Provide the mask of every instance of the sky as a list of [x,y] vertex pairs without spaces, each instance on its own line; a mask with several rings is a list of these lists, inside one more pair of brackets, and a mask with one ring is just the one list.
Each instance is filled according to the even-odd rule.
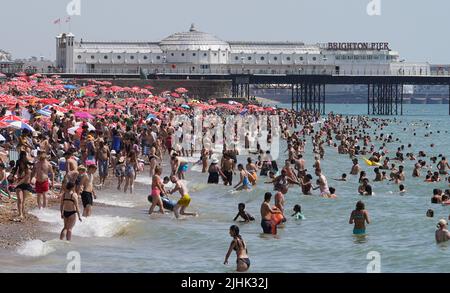
[[[450,63],[450,37],[448,33],[450,26],[450,1],[444,0],[263,0],[133,0],[2,0],[0,4],[0,48],[10,52],[14,58],[26,58],[33,56],[55,59],[55,36],[62,32],[72,32],[77,40],[108,41],[158,41],[176,32],[188,30],[192,22],[199,30],[213,34],[224,40],[253,41],[302,41],[306,43],[349,42],[390,42],[390,48],[399,52],[402,59],[413,62]],[[80,1],[80,15],[72,15],[70,23],[65,23],[68,16],[66,7],[72,1]],[[380,9],[370,10],[381,14],[372,16],[367,13],[367,4],[380,2]],[[52,23],[61,18],[61,24]]]

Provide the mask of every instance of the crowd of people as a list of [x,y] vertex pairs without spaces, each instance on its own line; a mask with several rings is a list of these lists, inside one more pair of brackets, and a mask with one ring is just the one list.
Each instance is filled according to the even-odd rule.
[[[148,214],[173,212],[175,217],[199,215],[188,211],[192,198],[185,180],[190,165],[186,158],[200,153],[198,164],[208,184],[223,184],[238,191],[251,190],[256,184],[267,186],[260,209],[261,228],[263,233],[274,235],[287,220],[306,220],[300,204],[293,205],[293,214],[289,216],[285,203],[285,196],[297,185],[304,196],[314,195],[316,189],[319,196],[330,199],[336,198],[337,188],[331,187],[322,167],[327,148],[335,149],[337,153],[349,157],[349,176],[359,176],[359,185],[354,191],[365,197],[376,194],[370,182],[390,181],[399,185],[399,195],[407,194],[405,183],[408,177],[402,164],[406,160],[416,161],[411,177],[424,177],[426,182],[449,181],[448,172],[450,167],[445,155],[428,156],[421,150],[414,152],[411,145],[399,147],[393,155],[388,155],[388,144],[398,141],[394,136],[384,134],[382,129],[389,124],[385,119],[363,117],[347,117],[331,113],[324,117],[313,111],[296,112],[284,109],[266,108],[253,104],[204,102],[190,98],[186,89],[182,88],[154,95],[149,91],[153,88],[122,88],[103,81],[91,81],[83,85],[70,85],[56,77],[48,78],[37,75],[29,76],[19,75],[0,84],[0,132],[2,136],[0,163],[0,186],[2,199],[17,201],[17,216],[11,220],[19,222],[26,220],[25,199],[35,192],[37,208],[47,208],[49,192],[60,201],[60,213],[65,225],[59,238],[70,240],[76,221],[92,215],[97,191],[111,187],[115,178],[118,190],[128,193],[136,192],[134,186],[138,173],[147,173],[151,179]],[[215,152],[214,144],[220,144],[213,135],[212,141],[200,140],[197,144],[193,127],[186,133],[186,123],[174,122],[177,114],[184,114],[194,122],[195,109],[203,110],[202,122],[208,114],[214,113],[224,120],[227,115],[278,114],[280,137],[287,142],[286,159],[282,162],[273,158],[270,149],[263,149],[259,143],[251,150],[248,133],[241,150],[223,145],[220,153]],[[232,241],[224,261],[225,265],[234,249],[237,256],[237,271],[246,271],[250,266],[247,245],[240,233],[238,226],[230,226]],[[366,224],[372,223],[361,199],[350,215],[349,224],[354,225],[353,235],[366,235]],[[434,189],[431,203],[450,205],[450,190]],[[441,218],[436,231],[436,242],[442,242],[450,239],[446,220]],[[239,218],[244,222],[252,222],[256,219],[247,211],[244,203],[240,203],[234,222]],[[306,144],[311,144],[315,162],[305,162]],[[359,163],[363,161],[375,174],[372,180]],[[213,124],[201,129],[200,136],[218,126]],[[348,175],[344,172],[340,178],[333,178],[334,181],[347,181]],[[264,140],[269,144],[274,134],[269,130]],[[170,199],[169,195],[179,193],[178,201]],[[234,139],[240,135],[234,127]],[[433,210],[428,210],[427,217],[433,216]],[[248,155],[242,163],[243,150]],[[306,170],[312,164],[313,172]]]

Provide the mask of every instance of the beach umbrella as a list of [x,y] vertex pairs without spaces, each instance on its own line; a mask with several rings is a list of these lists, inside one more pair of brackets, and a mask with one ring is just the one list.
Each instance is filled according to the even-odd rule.
[[50,77],[56,79],[59,78],[61,77],[58,75],[53,75]]
[[83,119],[95,119],[93,118],[95,117],[90,114],[86,112],[76,112],[75,114],[75,118],[76,117]]
[[189,109],[191,108],[187,105],[183,104],[181,107],[185,109]]
[[175,91],[175,92],[181,94],[186,93],[189,91],[185,88],[180,87],[182,88],[177,88]]
[[43,110],[45,109],[41,109],[37,111],[37,113],[43,116],[50,117],[52,113],[49,111]]
[[74,85],[69,85],[71,84],[67,85],[64,85],[64,88],[69,90],[73,90],[78,88]]
[[6,78],[6,75],[0,72],[0,78]]
[[[84,122],[79,122],[73,127],[68,129],[68,133],[71,134],[81,134],[83,123]],[[88,126],[88,131],[95,131],[96,129],[91,123],[87,122],[84,124]]]
[[18,116],[14,115],[9,115],[2,117],[0,120],[0,121],[5,122],[21,121],[25,121],[25,120]]
[[151,90],[155,89],[154,88],[153,86],[148,85],[143,88],[145,88]]
[[0,134],[0,142],[6,141],[5,137]]
[[0,122],[0,128],[7,128],[9,125],[7,122],[1,121]]
[[35,129],[28,124],[24,122],[20,121],[14,121],[9,123],[9,127],[16,129],[26,129],[32,132],[35,132]]
[[174,92],[175,93],[171,93],[171,96],[175,98],[179,98],[180,96],[178,93]]
[[39,100],[38,103],[47,104],[47,105],[52,104],[58,104],[61,102],[57,99],[53,98],[46,98]]
[[18,72],[20,73],[16,73],[15,75],[21,77],[27,76],[27,74],[23,72]]

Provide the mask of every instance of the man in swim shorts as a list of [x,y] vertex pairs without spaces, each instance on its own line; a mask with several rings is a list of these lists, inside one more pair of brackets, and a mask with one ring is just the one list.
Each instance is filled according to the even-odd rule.
[[84,207],[83,214],[84,217],[89,217],[92,213],[93,199],[96,198],[95,192],[93,188],[94,175],[98,167],[94,164],[88,167],[87,173],[83,173],[83,169],[80,169],[80,178],[81,196],[83,207]]
[[266,192],[264,196],[264,201],[261,205],[260,214],[261,212],[261,225],[264,234],[276,234],[276,228],[275,226],[273,230],[272,214],[282,213],[278,210],[273,209],[270,205],[270,203],[272,195],[270,192]]
[[184,210],[190,205],[191,199],[187,189],[185,185],[174,175],[173,174],[170,178],[171,182],[176,186],[168,193],[172,194],[178,191],[180,193],[181,197],[173,209],[175,215],[178,220],[180,213],[181,215],[192,216],[197,216],[197,214],[195,213],[189,213]]
[[50,163],[47,159],[47,154],[43,151],[38,151],[39,160],[34,166],[32,174],[32,178],[34,177],[36,178],[35,189],[37,196],[37,204],[39,209],[47,207],[47,201],[46,194],[49,190],[49,173],[51,176],[52,187],[54,183],[54,174],[53,169]]

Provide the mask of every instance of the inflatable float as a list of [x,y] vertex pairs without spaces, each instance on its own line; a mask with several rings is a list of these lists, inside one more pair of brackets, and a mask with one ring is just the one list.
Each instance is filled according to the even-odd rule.
[[372,161],[366,158],[363,158],[363,159],[368,166],[378,167],[382,166],[382,164],[375,162]]
[[[166,197],[162,196],[161,197],[161,201],[162,199],[164,209],[166,209],[172,211],[173,211],[173,209],[177,203],[177,202],[171,200]],[[150,195],[148,196],[148,200],[151,204],[153,200],[153,197]]]

